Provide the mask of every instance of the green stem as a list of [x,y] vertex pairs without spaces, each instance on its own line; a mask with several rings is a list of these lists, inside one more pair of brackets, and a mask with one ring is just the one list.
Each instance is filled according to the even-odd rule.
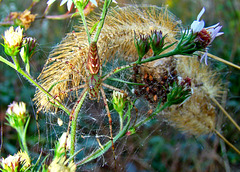
[[[75,5],[77,8],[82,19],[83,24],[86,32],[87,34],[89,45],[91,42],[91,36],[89,32],[86,20],[84,13],[85,4],[84,6],[80,5],[79,6],[76,2]],[[85,3],[87,4],[89,1],[89,0]]]
[[137,64],[141,64],[153,61],[161,58],[166,57],[172,56],[177,54],[181,54],[180,53],[176,47],[175,49],[166,53],[151,57],[146,59],[139,62],[134,62]]
[[26,72],[30,75],[30,64],[28,59],[26,64],[25,67]]
[[22,138],[20,132],[21,134],[21,129],[19,128],[17,129],[15,130],[17,130],[17,134],[19,143],[20,149],[24,151],[24,148],[22,142]]
[[85,91],[85,93],[81,96],[79,97],[81,98],[76,107],[74,111],[72,124],[71,127],[71,138],[70,153],[71,156],[74,155],[75,149],[75,142],[76,132],[77,120],[79,112],[85,99],[88,92],[89,91]]
[[28,155],[28,149],[26,141],[26,134],[24,134],[24,130],[22,126],[21,128],[17,129],[17,130],[20,140],[22,147],[21,145],[21,149],[27,153]]
[[[181,54],[181,53],[178,48],[175,48],[175,49],[171,51],[164,54],[161,54],[157,56],[153,56],[147,59],[140,61],[138,61],[138,60],[128,65],[118,68],[114,69],[114,72],[110,74],[112,75],[124,70],[125,70],[134,66],[134,65],[141,64],[153,61],[161,58],[166,57],[172,56],[177,54]],[[108,76],[108,74],[105,75],[101,77],[103,78],[107,78],[111,75]]]
[[129,85],[136,85],[145,86],[145,84],[140,83],[136,83],[122,80],[121,79],[108,77],[107,79],[113,81],[115,81],[125,83]]
[[120,128],[120,132],[123,128],[123,111],[122,111],[120,113],[119,111],[119,116]]
[[18,60],[16,56],[12,56],[12,58],[16,67],[17,70],[20,68]]
[[110,4],[111,4],[112,0],[105,0],[102,13],[101,16],[100,21],[98,25],[96,33],[94,38],[94,42],[97,42],[100,34],[101,32],[101,30],[103,26],[107,12]]
[[88,28],[86,21],[86,19],[84,13],[84,9],[80,8],[81,9],[78,8],[80,15],[82,19],[85,30],[87,34],[89,45],[91,42],[91,38]]
[[58,101],[59,100],[54,99],[54,97],[40,85],[30,76],[26,73],[20,68],[16,68],[18,67],[16,66],[12,63],[7,60],[1,56],[0,57],[0,61],[1,61],[9,66],[14,69],[26,78],[26,79],[40,90],[43,92],[49,97],[54,100],[54,101],[59,107],[60,108],[65,111],[68,115],[70,115],[70,111],[63,105]]

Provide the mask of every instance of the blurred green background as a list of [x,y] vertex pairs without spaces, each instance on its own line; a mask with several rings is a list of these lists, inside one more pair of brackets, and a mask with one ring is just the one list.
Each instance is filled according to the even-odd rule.
[[[195,137],[183,134],[164,123],[160,126],[158,122],[152,121],[151,125],[146,126],[143,131],[130,138],[126,142],[126,151],[122,153],[128,158],[121,160],[122,164],[130,171],[215,171],[235,171],[240,169],[240,156],[237,154],[214,135],[208,135],[199,137]],[[128,3],[135,4],[148,4],[160,6],[167,5],[169,10],[181,20],[184,27],[189,26],[204,6],[206,11],[203,17],[207,26],[220,22],[224,35],[218,38],[213,42],[212,47],[209,52],[234,63],[240,66],[240,2],[237,0],[212,0],[208,1],[198,0],[141,0],[137,1],[117,0],[119,6],[123,6]],[[36,112],[32,99],[35,89],[12,69],[0,62],[0,103],[1,145],[0,156],[6,157],[9,154],[16,153],[20,146],[16,142],[17,137],[14,130],[3,124],[7,121],[4,118],[7,106],[14,101],[23,101],[27,103],[29,112],[32,116],[32,121],[27,134],[32,136],[27,142],[32,149],[37,148],[38,137],[35,120]],[[73,30],[73,26],[78,22],[79,18],[74,18],[62,20],[52,20],[42,19],[41,17],[46,7],[46,0],[42,0],[32,8],[32,14],[38,14],[35,21],[27,31],[26,34],[36,38],[38,43],[37,52],[31,59],[32,75],[36,78],[39,74],[49,53],[56,44],[69,32]],[[218,62],[213,66],[220,73],[224,84],[224,93],[219,100],[236,122],[240,124],[240,71]],[[1,36],[9,26],[4,25],[4,19],[8,16],[10,12],[19,11],[23,11],[31,5],[32,1],[28,0],[2,0],[0,4],[1,25],[0,30]],[[217,129],[222,131],[223,135],[232,143],[240,149],[240,133],[219,111]],[[66,13],[66,5],[60,7],[58,2],[52,6],[49,15],[57,15]],[[1,45],[0,50],[0,55],[6,58]]]

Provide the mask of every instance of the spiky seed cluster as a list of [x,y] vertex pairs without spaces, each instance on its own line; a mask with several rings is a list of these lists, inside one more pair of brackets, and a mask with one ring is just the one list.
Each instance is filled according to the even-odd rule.
[[[150,35],[152,30],[161,30],[164,35],[168,35],[165,41],[171,43],[175,41],[176,34],[180,32],[178,28],[179,24],[169,12],[166,8],[161,8],[154,6],[143,7],[129,6],[130,7],[118,8],[114,8],[109,11],[104,24],[98,43],[98,49],[99,55],[103,63],[112,60],[114,56],[118,56],[124,60],[133,61],[138,60],[138,55],[134,43],[134,31],[138,34],[145,34]],[[65,91],[81,84],[82,79],[79,74],[86,76],[85,69],[88,47],[87,37],[82,26],[76,28],[78,32],[68,34],[59,45],[54,48],[42,72],[39,77],[39,80],[43,87],[47,90],[51,88],[50,92],[53,96],[57,95],[57,98],[63,101],[65,97],[69,97],[69,94],[65,94]],[[39,110],[52,110],[55,108],[48,101],[54,102],[46,96],[41,91],[37,90],[34,99]],[[97,18],[90,20],[89,27],[92,27],[97,22],[99,18]],[[149,52],[149,57],[153,53]],[[76,90],[75,94],[77,94]]]
[[191,57],[178,56],[176,59],[177,63],[176,67],[178,74],[183,78],[187,77],[191,78],[191,86],[193,93],[191,97],[187,101],[180,105],[175,105],[164,111],[164,115],[169,122],[175,127],[185,132],[196,135],[207,134],[212,132],[215,127],[216,114],[215,109],[209,97],[216,97],[220,94],[221,86],[218,80],[217,74],[210,70],[207,66],[200,64],[197,58]]
[[184,132],[195,135],[207,134],[212,132],[215,127],[215,119],[216,121],[215,114],[215,107],[211,104],[209,96],[202,90],[196,90],[193,94],[184,104],[180,106],[178,105],[174,105],[172,106],[163,113],[166,118],[170,123],[170,124]]

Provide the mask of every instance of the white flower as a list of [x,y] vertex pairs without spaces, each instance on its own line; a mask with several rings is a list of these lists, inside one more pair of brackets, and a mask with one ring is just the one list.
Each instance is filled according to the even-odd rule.
[[209,44],[211,44],[214,39],[219,36],[224,34],[224,32],[219,32],[222,27],[223,26],[219,26],[219,23],[216,24],[207,28],[206,29],[210,35],[211,36],[211,40]]
[[[204,14],[205,10],[204,6],[198,15],[197,18],[197,20],[193,21],[193,23],[191,25],[191,29],[194,35],[194,33],[196,33],[200,32],[204,27],[205,26],[205,22],[202,20],[200,21],[201,16]],[[219,26],[219,23],[216,24],[207,28],[205,28],[209,33],[211,36],[211,40],[210,44],[215,38],[215,37],[219,36],[223,34],[223,32],[218,33],[222,27],[223,26]]]
[[216,24],[212,26],[205,28],[204,29],[205,23],[202,19],[200,22],[200,19],[204,13],[205,12],[205,8],[203,7],[199,14],[198,13],[197,20],[193,21],[193,22],[191,25],[191,30],[193,34],[197,34],[196,41],[198,43],[203,47],[201,48],[205,48],[205,52],[203,56],[202,56],[200,61],[202,62],[203,59],[205,59],[205,63],[207,66],[207,59],[208,47],[213,41],[216,37],[221,35],[225,33],[221,32],[219,32],[222,27],[223,26],[219,26],[219,23]]
[[194,32],[192,33],[196,33],[200,31],[204,28],[205,23],[202,19],[200,22],[201,15],[202,16],[205,11],[205,8],[203,7],[199,14],[198,13],[197,20],[193,21],[193,23],[191,25],[191,30]]
[[[71,9],[71,5],[72,7],[73,1],[71,0],[62,0],[60,4],[60,6],[61,6],[67,2],[67,7],[69,12]],[[52,3],[56,1],[57,0],[48,0],[47,5],[48,3],[48,6],[52,4]]]
[[6,113],[10,114],[10,115],[14,113],[16,115],[22,117],[26,115],[26,104],[23,102],[19,102],[19,105],[18,103],[14,101],[13,103],[9,105],[7,110]]
[[18,26],[14,31],[14,27],[12,26],[8,29],[10,30],[6,30],[4,34],[4,38],[5,44],[6,44],[10,47],[15,46],[13,47],[19,46],[20,46],[20,45],[22,41],[23,35],[23,28],[22,30],[20,26]]
[[[71,9],[71,7],[73,3],[73,0],[62,0],[60,4],[60,6],[61,6],[67,2],[67,7],[69,12]],[[90,0],[90,2],[96,6],[98,6],[96,0]],[[50,5],[57,0],[48,0],[47,4]],[[77,1],[79,0],[74,0]]]
[[[73,3],[73,0],[62,0],[60,4],[60,6],[61,6],[67,2],[67,6],[69,12],[70,11]],[[89,1],[97,7],[98,5],[96,0],[91,0]],[[47,5],[48,3],[48,6],[52,4],[52,3],[56,1],[57,0],[48,0]],[[116,0],[112,0],[112,2],[117,3]],[[78,1],[80,0],[76,0],[74,1]]]

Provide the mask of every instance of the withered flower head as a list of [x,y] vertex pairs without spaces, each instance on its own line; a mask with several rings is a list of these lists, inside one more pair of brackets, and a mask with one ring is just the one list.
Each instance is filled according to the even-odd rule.
[[37,14],[30,14],[32,13],[28,10],[23,11],[25,12],[11,12],[7,19],[9,21],[13,21],[15,25],[21,26],[22,27],[26,30],[28,29],[33,21],[35,21],[35,16],[36,18]]

